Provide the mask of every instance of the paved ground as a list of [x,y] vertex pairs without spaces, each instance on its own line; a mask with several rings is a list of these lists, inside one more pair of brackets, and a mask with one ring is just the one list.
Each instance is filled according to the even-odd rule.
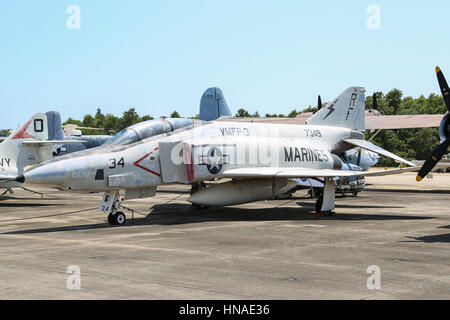
[[[316,219],[312,214],[314,202],[302,191],[295,193],[296,199],[259,202],[241,206],[191,211],[186,200],[185,187],[179,186],[164,187],[154,198],[126,202],[128,206],[151,215],[138,215],[124,227],[109,227],[104,216],[96,211],[100,194],[84,195],[63,193],[47,189],[36,189],[46,194],[43,200],[37,195],[20,190],[12,197],[6,197],[0,204],[0,299],[261,299],[450,299],[450,175],[438,175],[420,185],[415,182],[413,173],[400,176],[385,178],[370,178],[368,189],[357,198],[338,198],[337,217]],[[78,265],[81,271],[81,290],[69,290],[66,286],[69,265]],[[381,269],[381,290],[367,289],[367,268],[373,264]]]

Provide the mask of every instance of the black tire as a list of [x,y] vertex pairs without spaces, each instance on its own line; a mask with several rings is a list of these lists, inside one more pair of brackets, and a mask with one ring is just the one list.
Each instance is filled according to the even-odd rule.
[[316,213],[321,213],[321,210],[324,198],[323,200],[323,196],[320,196],[316,202],[316,207],[315,205]]
[[114,216],[114,224],[117,225],[121,226],[125,224],[126,222],[126,217],[124,213],[122,212],[116,212],[116,214]]
[[113,214],[111,213],[109,213],[108,217],[108,221],[110,225],[114,225],[115,223],[115,219]]

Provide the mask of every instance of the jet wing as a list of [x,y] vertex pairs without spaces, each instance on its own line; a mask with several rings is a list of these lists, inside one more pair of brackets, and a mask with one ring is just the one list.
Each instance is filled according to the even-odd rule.
[[223,117],[216,120],[215,121],[237,122],[263,123],[282,124],[299,125],[304,124],[308,117],[300,118],[281,118],[265,117],[261,118],[249,117]]
[[17,176],[13,176],[9,175],[11,176],[4,175],[0,175],[0,182],[10,181],[14,181],[15,180]]
[[407,165],[413,167],[415,166],[415,164],[400,157],[392,153],[365,140],[353,139],[348,139],[343,141],[354,146],[362,148],[379,154],[390,158],[396,161]]
[[365,118],[365,127],[367,130],[390,129],[401,129],[418,128],[439,127],[441,121],[444,115],[440,114],[434,114],[432,115],[407,115],[367,116]]
[[[365,129],[368,130],[391,129],[405,129],[416,128],[439,127],[441,121],[444,116],[440,114],[432,115],[390,115],[386,116],[380,115],[381,116],[367,115],[366,113],[365,122]],[[296,125],[305,124],[305,121],[308,120],[312,113],[304,113],[306,114],[301,114],[295,118],[248,118],[226,117],[218,119],[218,121],[244,122],[261,123],[268,123],[287,124]]]
[[400,168],[387,170],[371,171],[352,171],[342,170],[320,169],[296,168],[265,167],[261,168],[256,167],[252,168],[243,168],[226,170],[224,173],[224,177],[235,178],[268,178],[272,177],[289,178],[302,178],[325,177],[343,177],[366,176],[381,176],[404,173],[405,172],[419,171],[420,167],[412,166],[414,167]]
[[25,145],[34,146],[38,147],[47,145],[60,144],[80,143],[83,143],[88,141],[80,140],[41,140],[33,140],[31,141],[23,141],[22,144]]

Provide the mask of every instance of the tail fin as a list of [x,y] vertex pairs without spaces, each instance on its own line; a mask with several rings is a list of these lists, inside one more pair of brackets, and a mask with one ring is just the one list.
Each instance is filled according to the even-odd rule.
[[55,111],[50,111],[46,113],[48,126],[48,139],[51,140],[64,140],[64,136],[62,127],[61,116],[59,112]]
[[20,128],[11,135],[3,142],[0,145],[0,169],[3,174],[16,174],[21,173],[26,166],[40,161],[39,148],[30,147],[23,144],[30,140],[48,140],[48,124],[46,115],[42,113],[37,113]]
[[232,116],[224,97],[221,89],[217,88],[210,88],[205,91],[202,97],[200,103],[200,110],[199,119],[201,120],[208,121],[215,120],[223,116]]
[[307,120],[305,124],[312,125],[332,126],[348,128],[356,130],[365,130],[365,89],[361,87],[350,87],[333,100]]
[[48,138],[48,127],[47,116],[42,113],[37,113],[29,120],[18,130],[9,138],[12,140],[26,139],[47,140]]

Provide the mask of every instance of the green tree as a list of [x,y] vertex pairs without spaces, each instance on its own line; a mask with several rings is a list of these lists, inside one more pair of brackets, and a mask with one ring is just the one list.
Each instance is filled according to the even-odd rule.
[[287,117],[290,118],[294,118],[298,116],[296,115],[298,115],[302,112],[299,112],[295,109],[293,110],[289,113]]
[[74,124],[80,126],[82,126],[82,122],[78,120],[75,120],[69,117],[64,123],[63,121],[63,125],[70,124]]
[[236,114],[235,117],[249,117],[251,116],[248,111],[242,108],[238,109]]
[[120,120],[120,126],[119,131],[125,128],[140,122],[140,118],[138,114],[135,109],[136,108],[129,108],[127,111],[123,112],[123,115],[121,119]]
[[169,116],[172,118],[181,118],[181,117],[177,111],[175,111]]
[[92,115],[88,114],[86,115],[85,115],[82,122],[82,126],[87,127],[94,127],[95,125],[95,119]]
[[111,114],[107,114],[104,119],[102,126],[105,130],[108,135],[110,132],[114,133],[118,133],[116,132],[120,131],[120,119],[117,117]]
[[143,115],[145,116],[141,117],[141,121],[144,121],[153,120],[154,118],[148,115]]
[[386,94],[386,98],[385,96],[388,105],[393,109],[393,114],[398,114],[399,110],[400,110],[400,106],[402,102],[402,98],[403,94],[402,91],[401,91],[397,89],[394,89],[392,90]]
[[95,116],[94,120],[94,124],[96,125],[93,125],[97,128],[102,128],[104,127],[103,124],[105,120],[105,115],[104,115],[101,113],[97,113]]
[[[316,107],[309,106],[309,107],[303,110],[302,112],[305,113],[310,112],[314,112],[318,111],[318,108]],[[323,105],[325,105],[324,103]]]

